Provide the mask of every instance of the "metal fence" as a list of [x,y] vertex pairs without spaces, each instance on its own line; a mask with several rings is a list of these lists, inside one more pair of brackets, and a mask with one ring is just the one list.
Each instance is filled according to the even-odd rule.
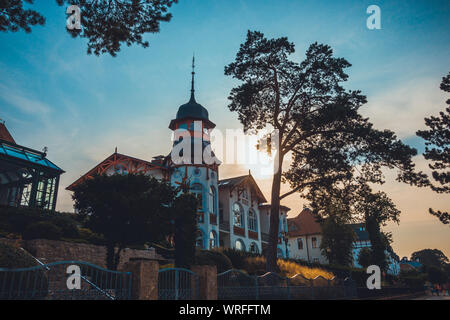
[[108,270],[86,262],[76,261],[61,261],[28,268],[14,269],[4,269],[0,268],[0,300],[125,300],[131,298],[131,273]]
[[218,275],[217,281],[218,291],[218,300],[238,299],[251,300],[255,299],[266,300],[288,300],[317,299],[350,299],[355,298],[357,293],[355,283],[349,279],[340,281],[335,278],[328,280],[320,276],[313,279],[308,279],[299,274],[292,277],[283,277],[275,273],[270,272],[260,276],[251,276],[240,270],[229,270]]
[[190,270],[182,268],[168,268],[159,270],[158,277],[158,300],[194,300],[199,298],[199,277],[197,274]]

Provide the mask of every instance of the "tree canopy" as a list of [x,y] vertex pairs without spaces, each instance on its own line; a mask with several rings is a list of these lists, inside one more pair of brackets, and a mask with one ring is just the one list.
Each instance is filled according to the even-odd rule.
[[[267,39],[262,32],[248,31],[246,41],[242,43],[234,61],[225,67],[225,74],[242,82],[232,89],[229,96],[229,109],[237,113],[245,131],[252,133],[265,129],[272,129],[278,138],[279,144],[275,146],[275,171],[272,184],[269,244],[267,252],[267,267],[270,272],[276,270],[276,246],[278,238],[278,219],[280,200],[297,192],[307,199],[313,200],[317,198],[317,194],[328,192],[343,193],[347,185],[352,185],[357,181],[364,184],[384,182],[383,168],[398,169],[397,180],[417,184],[423,183],[424,175],[416,172],[412,157],[417,154],[416,150],[402,143],[391,130],[376,130],[371,123],[359,113],[359,108],[366,104],[366,97],[358,90],[347,90],[341,85],[349,78],[344,70],[352,65],[347,60],[335,57],[330,46],[316,43],[310,45],[302,62],[298,63],[289,58],[295,51],[294,45],[285,37],[274,39]],[[292,190],[280,195],[280,185],[282,181],[290,184]],[[282,171],[283,160],[287,156],[291,158],[291,165],[288,170]]]
[[[430,129],[417,131],[417,135],[425,140],[425,146],[424,158],[430,162],[428,166],[432,171],[432,177],[435,182],[435,184],[430,183],[431,189],[438,193],[446,194],[450,193],[450,98],[445,102],[448,106],[444,111],[440,112],[438,117],[434,116],[425,119],[425,124]],[[450,224],[450,215],[447,211],[434,210],[430,207],[429,213],[439,218],[442,223],[446,224]],[[450,71],[447,76],[443,77],[440,87],[440,89],[446,92],[450,92]]]
[[[117,55],[123,44],[130,46],[135,43],[145,48],[149,46],[149,42],[142,39],[145,33],[159,33],[161,22],[169,22],[173,16],[167,10],[179,0],[55,0],[59,6],[68,5],[77,5],[81,11],[81,30],[67,30],[74,37],[88,38],[87,53],[97,55],[108,53],[113,56]],[[31,26],[38,25],[44,25],[46,19],[39,13],[30,9],[24,9],[24,5],[22,0],[0,0],[0,31],[17,31],[21,28],[27,32],[31,32]],[[33,0],[24,0],[29,4],[33,4]]]
[[440,269],[444,268],[448,264],[449,260],[441,250],[435,249],[425,249],[418,251],[414,252],[411,256],[411,260],[415,261],[418,260],[423,266],[428,267],[432,266]]
[[41,14],[36,11],[29,9],[24,9],[23,4],[24,1],[29,4],[33,4],[33,0],[0,0],[0,31],[7,32],[16,32],[22,29],[29,34],[31,31],[31,26],[40,25],[45,25],[45,18]]
[[[172,209],[176,194],[176,190],[168,184],[143,175],[126,175],[97,176],[77,186],[73,195],[75,206],[79,213],[85,217],[87,226],[95,232],[102,234],[106,238],[108,252],[107,257],[107,264],[108,268],[115,270],[119,262],[120,254],[125,245],[142,244],[149,242],[156,242],[162,240],[173,232],[172,222],[173,218]],[[114,251],[117,246],[118,250]]]

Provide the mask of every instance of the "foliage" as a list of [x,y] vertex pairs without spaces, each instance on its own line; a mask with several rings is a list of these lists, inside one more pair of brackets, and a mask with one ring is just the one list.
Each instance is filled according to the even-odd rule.
[[195,248],[197,229],[197,208],[198,204],[197,199],[194,195],[187,193],[183,193],[177,197],[174,203],[174,214],[175,216],[174,221],[175,229],[174,233],[175,247],[175,265],[178,267],[182,267],[187,268],[192,265],[195,259]]
[[25,230],[23,234],[23,239],[27,240],[40,239],[58,240],[62,238],[63,233],[62,229],[49,221],[40,221],[42,222],[33,223],[28,226]]
[[[87,219],[87,226],[93,231],[103,235],[106,241],[107,253],[107,265],[109,269],[115,270],[119,262],[120,252],[127,244],[142,244],[163,239],[170,234],[172,227],[172,219],[171,210],[176,193],[175,189],[167,184],[140,174],[128,174],[126,175],[97,176],[77,186],[73,195],[75,206],[79,213]],[[119,248],[115,252],[115,247]]]
[[105,244],[105,240],[103,236],[99,234],[92,232],[90,229],[86,228],[80,228],[79,231],[79,238],[86,241],[88,243],[98,245],[103,245]]
[[433,267],[441,269],[444,268],[449,261],[448,257],[444,256],[446,255],[441,251],[437,249],[422,249],[424,250],[417,251],[412,253],[411,258],[412,261],[416,261],[418,260],[423,266],[428,267]]
[[224,254],[218,250],[197,250],[195,258],[196,264],[201,265],[215,265],[217,268],[217,272],[220,273],[224,272],[233,268],[230,259]]
[[39,222],[48,221],[61,228],[65,237],[77,237],[77,227],[78,223],[76,219],[77,218],[75,214],[56,212],[34,208],[6,207],[0,207],[0,229],[7,232],[22,234],[29,225]]
[[0,0],[0,31],[7,32],[16,32],[22,29],[29,34],[31,31],[31,26],[40,25],[45,25],[45,18],[39,13],[33,10],[24,8],[24,2],[29,4],[33,4],[33,0]]
[[410,270],[412,271],[401,271],[399,277],[399,281],[404,285],[411,288],[423,288],[427,279],[427,275],[414,270]]
[[359,252],[358,259],[358,264],[360,265],[365,269],[367,269],[367,267],[374,264],[373,261],[373,253],[371,249],[367,247],[363,247]]
[[282,259],[277,259],[277,263],[282,275],[284,276],[291,277],[297,274],[301,274],[304,278],[313,279],[319,276],[323,277],[330,280],[335,276],[330,272],[323,269],[317,268],[313,268],[302,266],[298,264],[291,261],[287,261]]
[[436,284],[443,284],[447,282],[449,278],[445,271],[443,269],[433,266],[431,266],[426,268],[426,272],[428,276],[428,279],[431,283]]
[[333,215],[327,218],[322,221],[322,240],[320,246],[323,253],[331,264],[334,264],[346,266],[351,265],[353,261],[353,252],[352,254],[353,243],[356,239],[356,236],[351,225],[345,223],[337,212],[333,211]]
[[[438,193],[450,193],[450,108],[450,98],[445,102],[448,106],[444,111],[440,112],[439,117],[433,116],[429,118],[425,118],[425,123],[429,130],[423,130],[417,131],[417,135],[425,140],[425,146],[424,158],[430,161],[429,167],[432,171],[432,178],[437,184],[430,183],[431,189]],[[436,211],[431,208],[429,210],[430,214],[438,217],[443,224],[450,224],[450,215],[448,212]],[[444,92],[450,92],[450,71],[442,80],[440,87]]]
[[257,254],[238,250],[231,248],[227,248],[225,249],[221,249],[222,251],[221,252],[228,257],[232,264],[234,269],[246,269],[246,262],[247,258],[254,257],[258,257],[261,255]]
[[37,265],[37,262],[28,254],[22,250],[6,243],[0,242],[0,268],[12,269],[33,267]]
[[[39,299],[47,296],[48,282],[44,269],[38,269],[31,271],[20,271],[20,275],[17,272],[16,276],[11,276],[11,273],[7,272],[0,272],[0,288],[13,288],[14,290],[10,292],[9,290],[0,290],[0,299],[9,299],[14,298],[16,294],[22,299]],[[18,248],[0,241],[0,268],[11,269],[36,267],[38,264],[31,256],[24,251]],[[36,292],[36,280],[40,289]],[[23,281],[23,279],[31,279],[34,281]]]
[[[261,32],[248,31],[246,41],[241,45],[234,62],[225,67],[225,74],[243,82],[231,90],[229,109],[236,112],[245,130],[253,133],[264,129],[277,130],[275,148],[275,171],[272,184],[269,241],[267,253],[267,269],[273,272],[276,268],[276,245],[278,236],[280,200],[296,192],[312,202],[316,202],[317,207],[324,207],[317,201],[322,193],[338,193],[350,183],[356,181],[380,184],[384,182],[382,167],[399,169],[397,180],[421,185],[425,177],[422,173],[415,173],[411,157],[417,154],[416,150],[402,143],[391,130],[375,130],[372,124],[358,113],[359,108],[366,103],[366,97],[359,91],[345,90],[341,84],[349,78],[344,70],[352,65],[344,59],[334,57],[332,49],[327,45],[312,43],[306,51],[306,58],[300,63],[290,60],[289,56],[295,52],[294,45],[285,37],[267,40]],[[292,155],[291,167],[287,172],[282,171],[283,160],[286,155]],[[281,181],[290,183],[292,190],[280,196]]]
[[70,4],[74,4],[78,5],[81,11],[81,31],[67,31],[74,37],[88,38],[88,54],[94,53],[96,56],[107,52],[112,56],[116,56],[123,44],[130,46],[133,44],[137,44],[145,48],[149,46],[148,41],[143,41],[143,35],[147,33],[158,33],[160,30],[160,22],[168,22],[173,18],[171,14],[167,12],[172,5],[178,2],[178,0],[148,0],[142,1],[130,0],[57,0],[58,5]]

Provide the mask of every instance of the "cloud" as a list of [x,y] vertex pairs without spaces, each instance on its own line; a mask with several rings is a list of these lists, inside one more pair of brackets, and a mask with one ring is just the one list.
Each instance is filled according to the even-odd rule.
[[51,110],[50,106],[36,99],[31,97],[27,97],[24,93],[19,90],[12,88],[6,86],[0,83],[0,98],[7,102],[7,103],[25,113],[30,114],[40,114],[40,115],[49,113]]
[[370,97],[369,95],[367,105],[360,110],[362,114],[369,117],[371,122],[379,129],[389,129],[395,131],[400,138],[404,138],[414,136],[416,131],[425,128],[424,118],[431,115],[435,115],[444,108],[446,98],[444,92],[439,89],[441,79],[421,78],[412,80],[387,90],[380,94]]

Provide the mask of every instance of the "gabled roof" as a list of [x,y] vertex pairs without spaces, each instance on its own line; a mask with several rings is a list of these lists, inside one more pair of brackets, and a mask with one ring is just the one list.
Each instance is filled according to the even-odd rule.
[[16,143],[12,136],[3,122],[0,121],[0,139],[4,140],[11,143],[16,144]]
[[101,175],[106,173],[106,171],[112,167],[120,166],[124,171],[126,173],[134,174],[142,172],[144,173],[153,170],[158,169],[167,170],[167,168],[162,165],[161,159],[156,159],[152,162],[150,162],[129,156],[122,154],[116,152],[108,157],[92,169],[78,179],[66,188],[66,190],[73,191],[76,186],[86,180],[91,179],[95,176]]
[[235,188],[243,185],[248,184],[252,187],[261,203],[267,202],[267,201],[264,195],[251,174],[248,175],[235,177],[221,180],[218,183],[218,187],[221,188],[230,188],[231,190]]
[[292,237],[304,236],[308,235],[321,234],[322,232],[321,226],[319,222],[317,222],[316,218],[313,214],[311,210],[305,207],[295,218],[288,219],[288,224],[289,236]]
[[357,237],[357,240],[355,241],[366,241],[370,240],[368,232],[367,232],[365,227],[365,223],[356,223],[351,225]]

